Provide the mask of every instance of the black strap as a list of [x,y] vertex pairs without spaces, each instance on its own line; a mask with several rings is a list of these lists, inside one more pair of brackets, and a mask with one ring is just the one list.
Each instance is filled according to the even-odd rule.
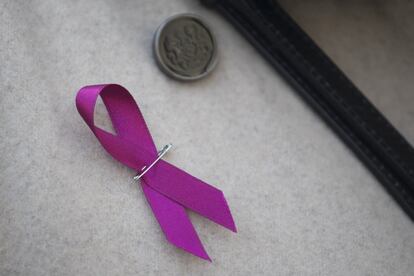
[[231,21],[277,70],[286,78],[316,111],[320,114],[367,166],[412,219],[414,219],[414,150],[404,138],[368,100],[310,38],[274,0],[207,0],[203,2],[215,8]]

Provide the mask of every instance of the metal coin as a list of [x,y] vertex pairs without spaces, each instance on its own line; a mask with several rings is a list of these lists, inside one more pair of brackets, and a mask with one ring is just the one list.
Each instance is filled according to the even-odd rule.
[[192,14],[179,14],[169,18],[160,25],[156,32],[154,42],[154,51],[157,62],[162,71],[171,77],[180,80],[194,80],[199,79],[209,74],[214,68],[216,64],[217,47],[213,34],[209,28],[199,16]]

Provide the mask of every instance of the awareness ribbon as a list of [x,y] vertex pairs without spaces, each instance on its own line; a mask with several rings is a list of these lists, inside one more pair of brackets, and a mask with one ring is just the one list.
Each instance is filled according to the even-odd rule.
[[[196,178],[165,161],[161,159],[141,178],[141,185],[148,202],[168,241],[178,247],[203,259],[210,260],[185,210],[187,208],[235,232],[236,227],[229,208],[222,191]],[[78,91],[76,98],[76,105],[80,114],[107,152],[121,163],[139,172],[143,167],[151,164],[158,156],[156,147],[143,117],[136,102],[127,90],[121,86],[116,84],[97,85],[85,86]],[[116,136],[94,125],[94,108],[99,95],[106,107],[116,133]]]

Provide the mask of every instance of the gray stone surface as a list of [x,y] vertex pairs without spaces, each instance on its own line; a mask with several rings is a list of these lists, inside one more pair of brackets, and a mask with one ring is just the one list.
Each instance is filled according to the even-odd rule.
[[[203,8],[195,1],[1,1],[0,9],[0,275],[331,275],[412,275],[414,271],[414,237],[413,224],[376,180],[332,132],[234,29],[218,15]],[[167,243],[139,187],[130,180],[135,173],[118,163],[105,153],[77,113],[74,103],[75,93],[84,84],[118,82],[129,89],[140,105],[157,145],[173,142],[176,146],[166,159],[223,190],[233,212],[239,231],[236,235],[192,213],[191,217],[213,261],[205,262],[181,251]],[[396,7],[382,1],[366,1],[358,7],[355,1],[345,4],[312,1],[314,5],[283,1],[294,15],[358,85],[402,131],[410,141],[414,142],[413,62],[412,4],[407,1],[395,1]],[[216,33],[220,54],[219,66],[208,78],[192,83],[182,83],[171,80],[159,71],[152,56],[151,42],[154,30],[164,18],[178,12],[195,12],[205,17]],[[97,123],[109,129],[109,123],[101,104],[97,111]]]

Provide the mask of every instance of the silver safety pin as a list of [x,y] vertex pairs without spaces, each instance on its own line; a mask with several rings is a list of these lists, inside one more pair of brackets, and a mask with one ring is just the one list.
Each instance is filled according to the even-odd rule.
[[141,170],[142,172],[133,177],[134,180],[138,180],[154,166],[171,148],[172,146],[172,144],[170,143],[166,145],[158,152],[158,157],[147,167],[148,166],[144,166]]

